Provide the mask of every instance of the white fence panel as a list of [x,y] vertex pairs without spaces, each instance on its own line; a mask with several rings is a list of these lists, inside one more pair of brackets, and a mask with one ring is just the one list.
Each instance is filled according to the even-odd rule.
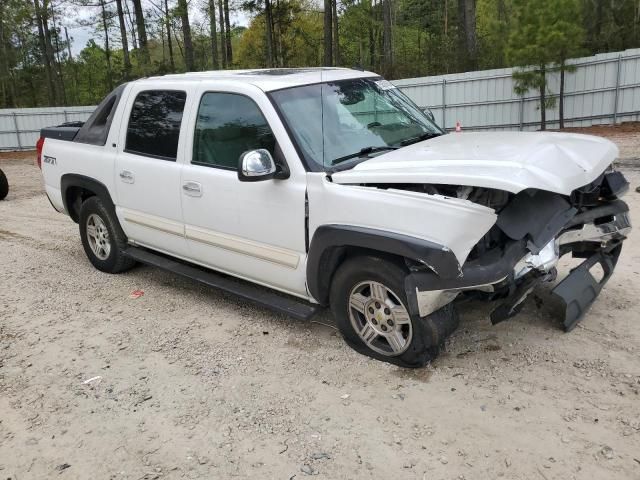
[[59,107],[12,109],[0,109],[0,150],[13,150],[34,149],[40,130],[45,127],[59,125],[66,122],[79,121],[85,121],[91,114],[96,106],[86,107]]
[[[514,92],[513,69],[507,68],[456,74],[397,80],[393,82],[420,106],[431,108],[439,124],[450,130],[455,128],[457,121],[467,130],[537,130],[540,126],[539,94],[531,90],[521,97]],[[638,120],[640,113],[640,48],[575,59],[567,62],[575,67],[574,71],[565,73],[565,94],[564,107],[565,127],[578,127]],[[559,124],[558,99],[560,76],[558,72],[548,73],[548,90],[550,97],[556,98],[556,106],[547,109],[547,128],[557,128]]]

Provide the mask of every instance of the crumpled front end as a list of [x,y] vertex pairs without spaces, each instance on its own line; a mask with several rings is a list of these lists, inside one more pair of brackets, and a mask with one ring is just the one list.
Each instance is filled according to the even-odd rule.
[[[555,281],[557,276],[556,266],[561,256],[569,254],[584,261],[556,285],[552,292],[565,304],[564,327],[568,332],[579,322],[611,276],[621,251],[622,245],[631,228],[627,205],[620,198],[629,187],[621,172],[608,170],[591,183],[575,190],[568,196],[541,190],[529,189],[514,195],[500,196],[500,192],[489,192],[484,200],[503,199],[494,206],[498,215],[497,222],[475,247],[455,278],[444,279],[417,265],[410,266],[412,273],[407,277],[405,286],[411,308],[424,317],[458,297],[471,295],[499,303],[491,314],[491,321],[495,324],[512,317],[518,313],[528,295],[541,283]],[[602,271],[596,275],[597,265]]]

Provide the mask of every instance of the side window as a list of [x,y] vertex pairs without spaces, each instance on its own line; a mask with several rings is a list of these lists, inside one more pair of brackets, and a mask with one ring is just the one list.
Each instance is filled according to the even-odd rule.
[[274,156],[275,138],[266,120],[253,100],[242,95],[227,93],[205,93],[201,100],[195,129],[194,144],[192,163],[195,164],[237,170],[239,158],[243,152],[261,148],[266,149]]
[[169,160],[175,161],[177,152],[180,128],[186,97],[186,93],[182,91],[169,91],[152,90],[140,92],[137,96],[132,107],[127,130],[125,149],[127,152]]

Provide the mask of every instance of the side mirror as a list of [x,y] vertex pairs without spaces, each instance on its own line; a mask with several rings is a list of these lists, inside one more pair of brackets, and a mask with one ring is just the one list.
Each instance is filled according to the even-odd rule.
[[427,117],[428,119],[434,123],[435,123],[435,118],[433,113],[430,108],[426,108],[422,110],[424,111],[423,112]]
[[239,180],[249,182],[267,180],[274,178],[277,169],[274,161],[269,151],[265,149],[257,149],[245,152],[239,157],[238,174]]

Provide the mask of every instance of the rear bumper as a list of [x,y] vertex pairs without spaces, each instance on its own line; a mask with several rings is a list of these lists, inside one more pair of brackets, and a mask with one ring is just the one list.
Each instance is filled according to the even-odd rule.
[[[513,316],[518,312],[526,296],[539,284],[556,278],[555,266],[559,257],[569,253],[578,258],[586,258],[582,264],[573,270],[552,291],[565,305],[564,329],[571,330],[584,315],[612,274],[621,250],[622,243],[631,229],[626,202],[617,200],[574,216],[547,244],[534,255],[526,239],[510,241],[501,248],[492,250],[476,260],[468,262],[463,266],[458,277],[449,279],[440,278],[432,271],[411,272],[404,282],[410,310],[423,317],[452,301],[462,292],[483,292],[484,297],[493,300],[499,298],[504,301],[491,314],[491,323],[497,323]],[[598,282],[589,271],[598,263],[604,271],[604,275]]]

